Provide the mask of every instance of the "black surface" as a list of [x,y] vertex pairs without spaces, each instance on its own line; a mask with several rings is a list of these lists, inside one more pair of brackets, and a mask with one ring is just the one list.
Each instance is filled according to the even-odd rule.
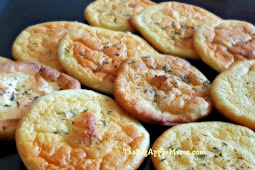
[[[0,55],[12,59],[11,52],[11,46],[16,37],[22,30],[31,25],[42,22],[63,20],[84,22],[83,14],[84,8],[93,0],[0,0]],[[202,7],[214,13],[224,19],[233,19],[244,20],[255,24],[255,1],[253,0],[182,0],[178,2],[184,2]],[[0,142],[0,169],[9,170],[25,169],[25,168],[17,153],[14,140],[10,142]],[[201,61],[191,61],[191,63],[203,72],[207,76],[210,81],[212,81],[218,73],[206,65]],[[165,127],[156,125],[150,125],[143,123],[144,127],[151,133],[151,146],[156,138],[169,127]],[[229,121],[220,115],[215,110],[210,116],[200,121],[209,121],[214,120]],[[154,169],[152,164],[149,158],[146,158],[145,162],[139,169]],[[155,0],[153,2],[161,2]]]

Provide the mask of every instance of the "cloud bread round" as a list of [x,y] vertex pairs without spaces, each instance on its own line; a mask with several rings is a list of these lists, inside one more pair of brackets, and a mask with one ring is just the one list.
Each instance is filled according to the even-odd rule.
[[13,139],[16,127],[22,114],[26,112],[30,106],[32,104],[37,101],[40,97],[57,90],[66,89],[80,89],[80,83],[75,79],[65,74],[59,72],[55,70],[44,67],[40,65],[28,63],[18,62],[9,62],[7,63],[0,63],[0,140]]
[[244,61],[239,61],[234,64],[227,70],[223,72],[218,76],[216,78],[213,82],[211,92],[213,102],[215,106],[219,112],[231,120],[237,123],[248,127],[255,130],[255,89],[255,60],[248,60]]
[[4,62],[13,61],[9,59],[8,58],[2,57],[0,55],[0,63]]
[[194,43],[195,47],[201,58],[204,62],[217,71],[221,72],[227,69],[230,65],[239,60],[244,60],[249,59],[247,60],[255,59],[255,26],[249,23],[243,21],[227,20],[223,20],[221,21],[209,22],[202,25],[196,32],[194,38]]
[[112,94],[113,85],[118,67],[123,60],[129,57],[151,53],[158,53],[142,39],[130,33],[126,33],[122,32],[112,31],[100,28],[92,27],[85,27],[82,29],[76,30],[68,33],[62,38],[59,44],[58,50],[59,58],[60,63],[65,71],[70,75],[76,78],[84,85],[92,89],[100,91],[105,93]]
[[117,31],[129,31],[134,32],[134,29],[129,25],[128,20],[133,14],[137,14],[141,12],[143,9],[147,7],[155,4],[155,3],[148,0],[96,0],[88,6],[87,7],[84,12],[84,16],[90,25],[109,29]]
[[[255,169],[255,147],[254,149],[255,134],[253,131],[245,127],[228,123],[218,122],[203,122],[201,123],[189,123],[175,126],[164,132],[155,142],[152,149],[157,151],[161,150],[164,154],[151,156],[155,168],[159,170],[170,169],[174,170],[185,169],[185,170],[200,169]],[[163,152],[165,151],[169,151],[169,153]]]
[[135,149],[147,150],[149,146],[149,134],[139,122],[127,116],[114,100],[108,97],[89,90],[66,90],[64,91],[54,92],[41,98],[31,109],[26,116],[21,121],[16,133],[16,140],[18,151],[23,161],[27,168],[35,170],[40,169],[131,169],[137,169],[144,159],[144,155],[126,155],[123,149],[137,150]]
[[193,59],[199,59],[199,56],[196,52],[193,46],[193,36],[195,31],[201,24],[207,20],[218,20],[219,18],[213,14],[201,8],[191,5],[182,3],[174,2],[165,2],[152,6],[148,7],[139,14],[135,16],[130,19],[130,23],[137,29],[148,42],[150,42],[153,47],[163,53],[168,54],[176,55],[181,57]]
[[165,125],[172,125],[187,122],[195,121],[208,115],[212,109],[212,103],[210,97],[210,83],[202,73],[183,59],[176,57],[157,54],[159,55],[143,56],[140,58],[130,58],[126,60],[120,65],[114,85],[114,95],[117,102],[130,114],[140,120],[150,123]]
[[21,61],[38,63],[58,70],[59,71],[63,71],[58,61],[57,54],[57,49],[58,43],[60,39],[66,32],[74,28],[84,27],[85,24],[74,22],[60,21],[55,22],[48,22],[35,25],[29,27],[22,31],[16,39],[13,45],[12,50],[12,54],[15,59]]

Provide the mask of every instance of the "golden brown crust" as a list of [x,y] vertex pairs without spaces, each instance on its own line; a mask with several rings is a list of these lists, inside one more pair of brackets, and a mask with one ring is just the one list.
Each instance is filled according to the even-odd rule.
[[61,88],[64,89],[80,89],[81,87],[79,82],[75,79],[65,74],[53,69],[40,65],[32,63],[16,62],[12,62],[10,63],[0,63],[0,72],[12,73],[13,72],[22,72],[27,74],[36,75],[38,74],[39,75],[47,81],[52,82],[56,82],[61,85]]
[[[255,167],[254,161],[255,157],[255,150],[253,146],[255,138],[255,133],[251,130],[245,127],[233,124],[222,122],[202,122],[200,123],[189,123],[175,126],[164,132],[154,143],[152,149],[156,151],[162,151],[162,154],[157,154],[151,156],[155,168],[161,170],[176,169],[248,169],[254,169]],[[167,153],[163,151],[169,151]]]
[[126,155],[123,149],[129,149],[133,151],[137,149],[147,150],[149,146],[149,134],[139,122],[127,116],[114,100],[108,97],[89,90],[66,90],[51,93],[41,98],[27,113],[26,117],[23,117],[19,124],[16,134],[16,142],[18,151],[27,169],[98,169],[137,169],[141,164],[145,157],[142,155]]
[[80,83],[75,79],[63,73],[61,73],[56,70],[52,69],[36,64],[31,63],[15,62],[7,62],[3,63],[0,63],[0,99],[1,103],[0,108],[0,140],[6,140],[13,139],[16,127],[19,119],[22,114],[27,111],[30,106],[41,97],[52,91],[64,89],[80,89]]
[[131,15],[140,13],[143,9],[147,7],[155,4],[155,3],[148,0],[97,0],[88,5],[84,11],[84,16],[90,25],[100,27],[117,31],[128,31],[135,32],[135,30],[129,25],[128,20]]
[[255,70],[255,60],[247,60],[245,61],[238,61],[233,64],[225,71],[216,77],[212,84],[211,94],[213,103],[218,111],[223,115],[232,121],[255,130],[255,116],[254,112],[255,108],[255,103],[254,99],[255,93],[254,94],[255,80],[254,76]]
[[35,25],[29,27],[22,31],[16,39],[13,45],[12,50],[12,54],[15,59],[19,61],[31,62],[41,64],[58,70],[59,71],[63,71],[58,61],[57,54],[57,47],[59,41],[66,32],[71,30],[74,28],[79,28],[87,25],[77,22],[57,21],[55,22],[50,22],[42,23]]
[[81,87],[80,83],[77,80],[70,76],[64,73],[59,72],[56,70],[52,69],[42,66],[40,69],[39,73],[45,80],[53,82],[57,82],[61,87],[63,89],[80,89]]
[[159,4],[148,7],[139,14],[133,17],[131,17],[129,21],[132,26],[141,33],[144,38],[156,49],[162,53],[174,55],[186,58],[195,59],[199,59],[199,56],[196,52],[193,46],[193,36],[197,28],[203,23],[208,20],[217,20],[221,19],[209,12],[201,8],[191,5],[182,3],[174,2],[164,2]]
[[14,72],[21,72],[35,74],[41,69],[41,65],[36,64],[32,63],[28,63],[22,62],[16,61],[18,62],[4,63],[0,63],[1,67],[0,68],[0,72],[5,72],[9,73]]
[[120,65],[114,85],[114,95],[117,102],[130,114],[140,120],[150,123],[165,125],[173,125],[197,120],[208,115],[212,109],[212,103],[210,99],[210,83],[202,73],[186,61],[177,57],[163,55],[157,54],[159,55],[150,55],[127,59]]
[[220,20],[218,21],[211,21],[203,24],[196,32],[194,38],[194,46],[204,62],[214,69],[219,72],[226,70],[230,65],[237,61],[242,60],[250,60],[255,59],[255,26],[249,23],[243,21],[231,20]]
[[115,78],[118,67],[124,59],[134,56],[138,55],[142,55],[152,53],[157,53],[149,44],[139,37],[130,33],[126,33],[108,30],[100,28],[92,27],[84,27],[84,28],[67,33],[61,40],[58,47],[59,61],[65,71],[70,75],[78,79],[81,83],[89,88],[103,92],[108,94],[112,94],[113,82]]

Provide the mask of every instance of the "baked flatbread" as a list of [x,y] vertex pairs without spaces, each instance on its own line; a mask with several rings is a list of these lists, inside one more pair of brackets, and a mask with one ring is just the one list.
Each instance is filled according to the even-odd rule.
[[192,66],[186,60],[176,57],[158,54],[156,55],[149,55],[126,59],[120,66],[114,84],[114,95],[117,102],[130,114],[138,119],[149,123],[153,123],[163,125],[173,125],[182,123],[195,121],[208,115],[212,109],[212,103],[210,97],[210,83],[204,75],[199,70]]
[[255,59],[255,26],[249,23],[243,21],[227,20],[217,21],[213,22],[211,21],[202,25],[196,32],[194,38],[194,44],[198,53],[203,61],[218,72],[221,72],[227,69],[230,65],[239,60],[247,60]]
[[[255,169],[255,149],[254,147],[255,133],[251,130],[245,127],[228,123],[218,122],[202,122],[200,123],[189,123],[175,126],[164,132],[155,142],[152,149],[156,151],[162,151],[162,154],[156,154],[151,156],[155,168],[161,170],[167,170],[171,169],[176,170],[183,169],[187,170],[198,169]],[[164,152],[168,150],[168,153]]]
[[84,14],[85,19],[87,20],[90,25],[109,29],[117,31],[129,31],[133,32],[135,31],[129,24],[128,20],[132,15],[140,13],[143,9],[147,7],[155,4],[154,2],[147,0],[96,0],[86,7]]
[[234,64],[227,70],[218,75],[213,82],[212,86],[211,95],[215,106],[218,111],[229,119],[237,123],[255,130],[255,89],[255,60],[247,60],[245,61],[239,61]]
[[176,2],[166,2],[148,7],[139,14],[131,18],[130,21],[131,25],[140,32],[145,39],[156,49],[162,53],[169,54],[191,59],[199,59],[199,56],[196,52],[193,46],[193,36],[197,28],[203,23],[208,20],[219,20],[219,18],[213,14],[201,8],[192,5]]
[[80,81],[84,85],[89,88],[103,92],[108,94],[112,94],[113,84],[119,66],[123,60],[129,57],[140,55],[153,53],[157,53],[150,45],[138,36],[128,33],[107,30],[105,29],[93,27],[84,27],[84,28],[67,33],[61,40],[59,44],[58,50],[59,58],[60,63],[65,71],[70,75],[74,77]]
[[22,160],[27,168],[35,170],[46,169],[124,169],[137,169],[145,158],[142,154],[125,154],[125,149],[129,149],[132,151],[139,149],[147,151],[149,144],[149,134],[139,122],[127,116],[114,100],[109,97],[102,95],[92,91],[84,90],[66,90],[64,91],[54,92],[41,98],[31,109],[21,121],[16,133],[16,140],[17,148]]

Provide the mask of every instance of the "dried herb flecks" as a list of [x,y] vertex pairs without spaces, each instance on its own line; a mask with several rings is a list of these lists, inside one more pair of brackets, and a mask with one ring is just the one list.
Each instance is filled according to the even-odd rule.
[[70,50],[66,48],[65,49],[66,51],[70,53]]
[[13,92],[11,96],[10,100],[13,101],[16,99],[16,96],[14,92]]

